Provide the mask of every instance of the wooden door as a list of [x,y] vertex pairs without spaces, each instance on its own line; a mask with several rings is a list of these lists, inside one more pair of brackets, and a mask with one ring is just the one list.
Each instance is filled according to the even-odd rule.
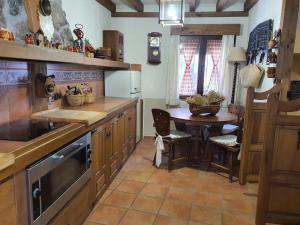
[[264,141],[264,148],[262,157],[258,198],[256,219],[257,225],[263,225],[267,223],[286,224],[290,224],[295,225],[300,224],[300,144],[300,117],[287,115],[286,112],[300,110],[300,100],[285,102],[280,102],[278,95],[272,94],[268,99],[265,136]]
[[9,178],[9,179],[0,182],[0,224],[11,225],[16,225],[16,220],[17,216],[15,200],[14,182],[13,178]]
[[136,144],[136,106],[134,107],[132,107],[129,112],[129,116],[128,120],[129,120],[129,149],[130,154],[132,153],[135,148]]
[[130,138],[130,110],[126,109],[128,110],[124,111],[124,139],[126,148],[123,149],[123,158],[124,156],[123,161],[125,162],[129,156],[130,154],[130,148],[129,144]]
[[94,130],[92,137],[92,194],[92,198],[96,200],[97,199],[103,194],[105,190],[108,185],[107,166],[107,153],[105,144],[106,136],[106,128],[105,126],[101,126]]

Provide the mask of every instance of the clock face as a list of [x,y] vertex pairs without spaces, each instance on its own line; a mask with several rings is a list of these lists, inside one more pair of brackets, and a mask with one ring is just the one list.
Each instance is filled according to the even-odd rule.
[[150,37],[150,47],[159,47],[160,42],[160,38],[158,37]]

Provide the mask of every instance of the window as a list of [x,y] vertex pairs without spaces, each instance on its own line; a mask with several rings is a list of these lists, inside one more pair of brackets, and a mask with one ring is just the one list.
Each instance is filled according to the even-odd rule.
[[179,61],[180,65],[179,70],[179,92],[181,99],[195,94],[205,94],[211,90],[219,91],[220,73],[220,68],[222,52],[222,36],[180,36],[180,56]]

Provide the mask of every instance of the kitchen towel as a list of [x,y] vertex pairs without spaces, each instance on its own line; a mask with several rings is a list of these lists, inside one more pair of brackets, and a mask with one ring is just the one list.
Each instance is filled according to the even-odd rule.
[[162,161],[162,152],[164,149],[164,145],[163,141],[162,136],[158,135],[157,134],[155,142],[156,148],[156,161],[155,163],[157,167],[159,167]]

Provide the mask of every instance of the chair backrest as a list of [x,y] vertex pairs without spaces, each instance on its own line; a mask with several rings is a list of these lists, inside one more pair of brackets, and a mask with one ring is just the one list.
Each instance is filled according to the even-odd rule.
[[159,109],[152,109],[152,113],[154,121],[154,126],[158,135],[165,136],[169,135],[170,133],[170,114],[167,112],[163,110]]
[[243,128],[244,120],[245,111],[245,107],[241,105],[231,104],[228,107],[228,112],[232,113],[238,116],[237,117],[236,125],[239,127],[237,133],[237,141],[238,143],[242,143]]

